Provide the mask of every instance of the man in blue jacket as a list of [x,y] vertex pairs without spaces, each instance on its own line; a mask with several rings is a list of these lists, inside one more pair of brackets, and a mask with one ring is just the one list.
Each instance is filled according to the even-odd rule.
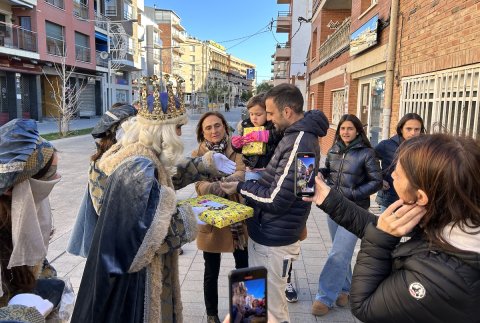
[[265,266],[268,271],[268,306],[270,311],[279,322],[290,322],[287,303],[284,292],[286,286],[288,270],[291,262],[297,258],[300,252],[299,237],[305,227],[311,206],[295,195],[295,159],[297,152],[314,152],[317,160],[315,167],[317,167],[320,154],[318,138],[326,135],[329,124],[327,119],[321,111],[315,110],[303,113],[303,97],[300,91],[296,86],[289,84],[282,84],[273,88],[265,94],[265,101],[268,120],[272,122],[277,130],[284,132],[284,136],[276,148],[273,156],[259,180],[255,181],[222,183],[222,188],[228,194],[239,192],[245,198],[248,205],[254,207],[254,216],[247,220],[249,238],[248,249],[250,266]]

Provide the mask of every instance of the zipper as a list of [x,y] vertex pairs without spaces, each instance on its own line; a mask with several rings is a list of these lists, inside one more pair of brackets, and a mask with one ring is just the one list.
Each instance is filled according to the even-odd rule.
[[346,154],[346,152],[344,153],[343,154],[340,166],[338,173],[336,188],[337,192],[338,191],[340,179],[340,176],[343,170],[343,166]]

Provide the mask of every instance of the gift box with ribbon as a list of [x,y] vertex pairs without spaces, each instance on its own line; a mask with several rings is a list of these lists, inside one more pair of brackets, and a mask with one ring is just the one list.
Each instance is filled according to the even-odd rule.
[[[242,154],[246,156],[259,155],[264,155],[266,152],[266,144],[262,142],[252,142],[243,146],[242,150]],[[245,135],[251,132],[256,131],[260,131],[265,130],[265,127],[261,126],[259,127],[247,127],[243,129],[243,134]]]

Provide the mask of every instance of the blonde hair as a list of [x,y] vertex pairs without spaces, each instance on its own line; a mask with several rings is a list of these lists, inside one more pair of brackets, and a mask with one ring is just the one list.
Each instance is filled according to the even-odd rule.
[[127,146],[131,144],[139,143],[153,150],[158,156],[163,165],[172,177],[176,172],[176,165],[183,160],[184,145],[183,142],[176,132],[177,125],[183,125],[187,123],[187,116],[184,115],[168,122],[159,123],[158,121],[153,122],[140,116],[134,117],[122,123],[121,127],[123,128],[125,133],[120,142],[123,147]]

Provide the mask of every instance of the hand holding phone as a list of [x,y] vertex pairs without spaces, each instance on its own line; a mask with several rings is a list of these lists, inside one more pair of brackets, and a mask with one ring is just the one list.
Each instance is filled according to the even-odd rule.
[[300,197],[309,196],[314,196],[315,192],[315,178],[318,170],[315,153],[311,152],[300,152],[296,154],[295,163],[295,192],[296,196]]
[[253,321],[258,322],[267,323],[268,300],[267,297],[267,271],[265,267],[259,266],[261,267],[250,267],[231,271],[229,275],[230,315],[230,322],[248,322]]

